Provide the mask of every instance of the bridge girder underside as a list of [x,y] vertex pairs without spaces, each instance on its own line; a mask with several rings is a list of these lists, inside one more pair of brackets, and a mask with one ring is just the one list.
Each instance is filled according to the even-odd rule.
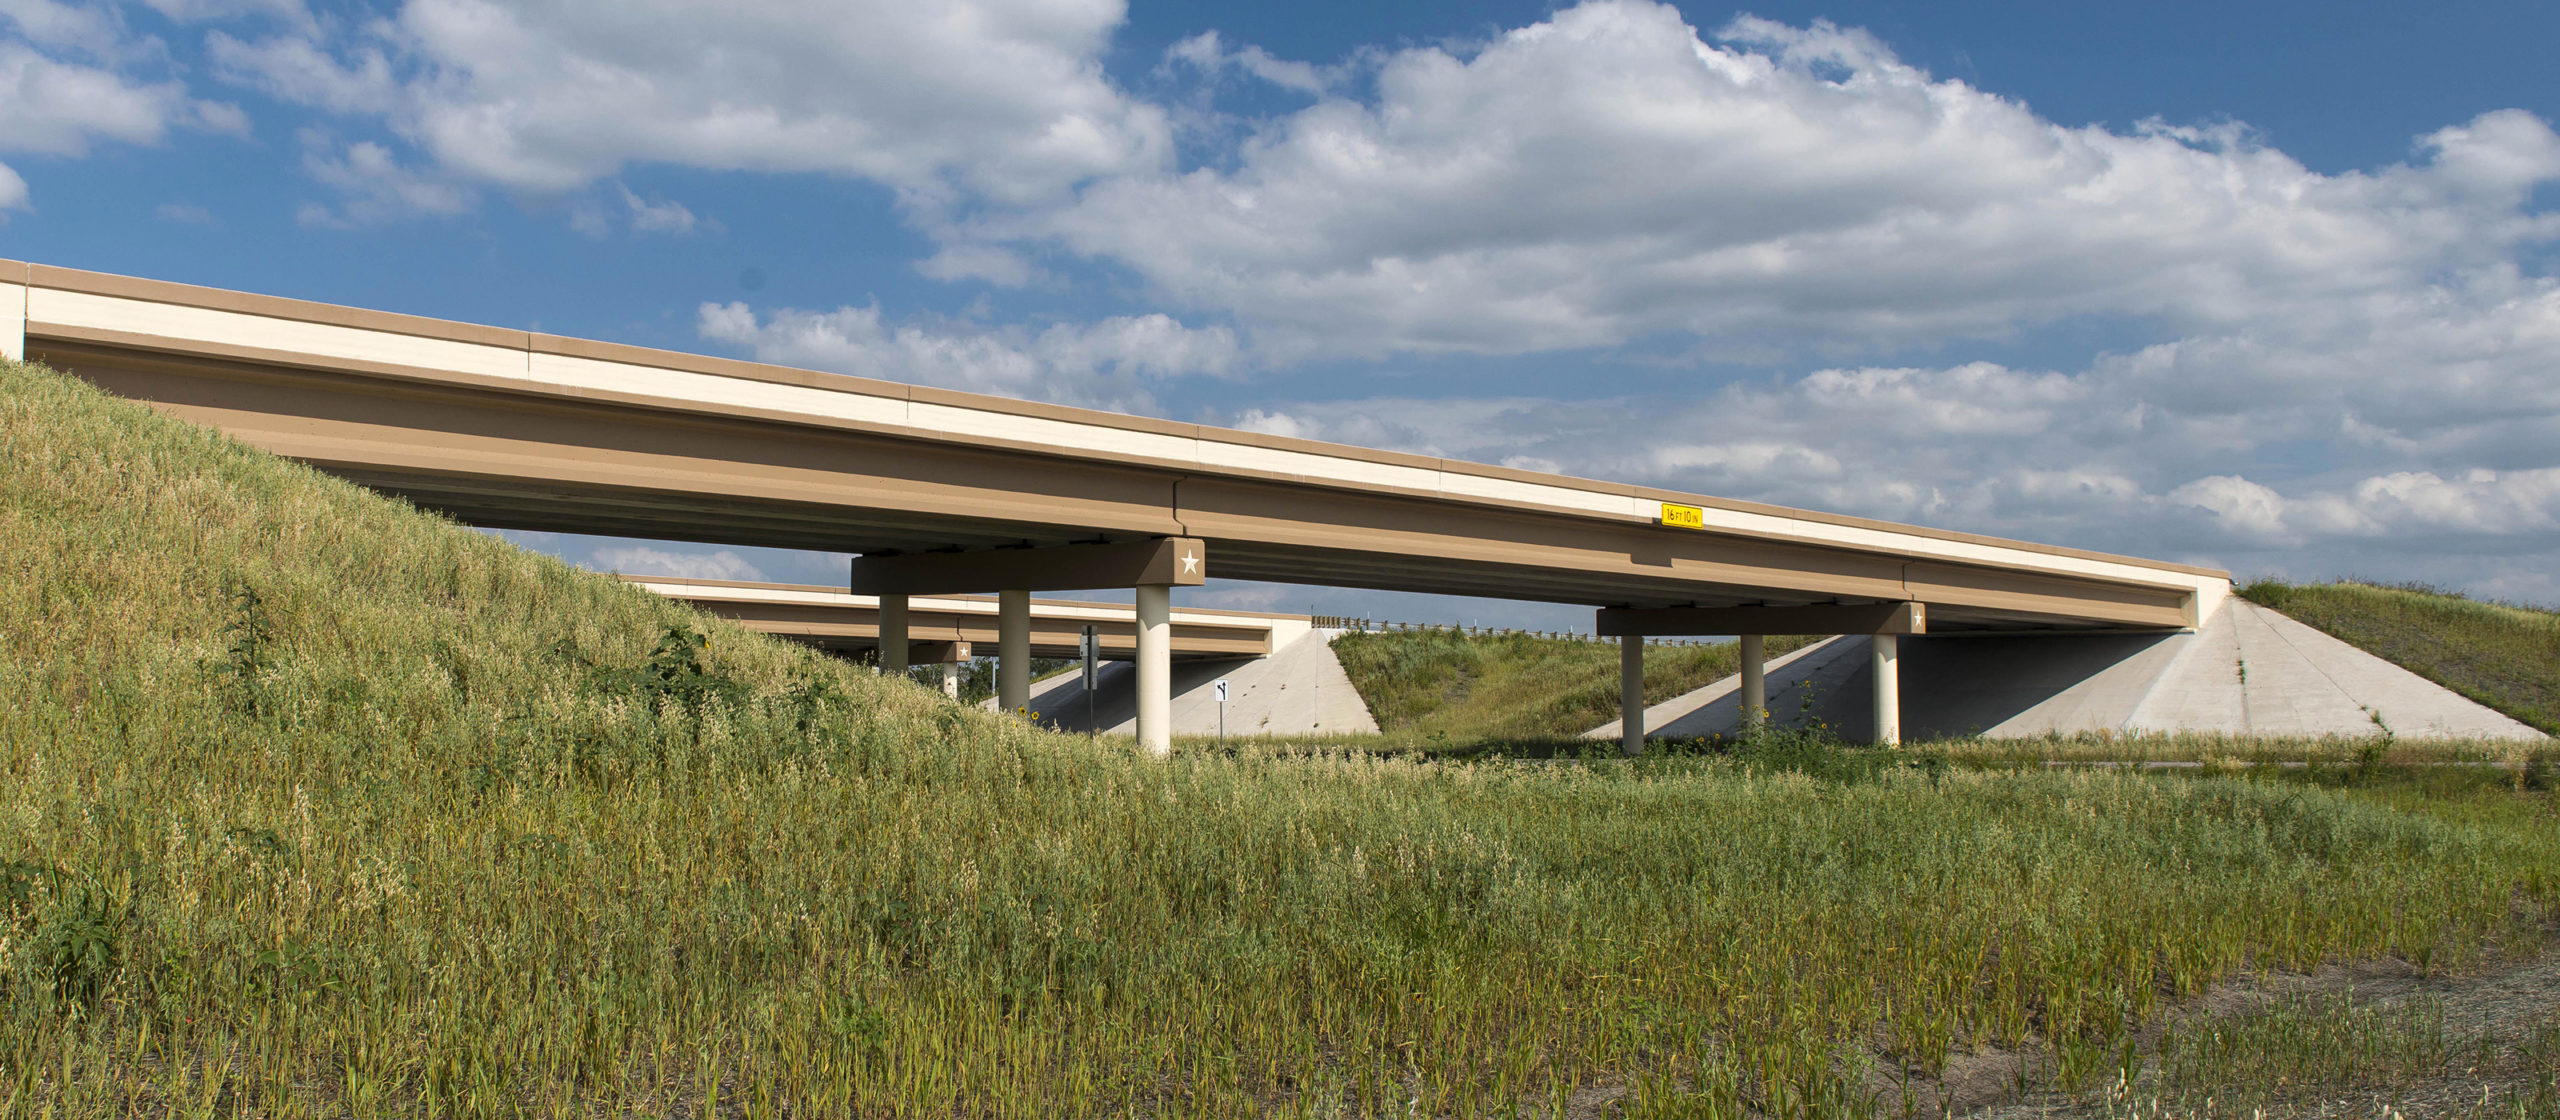
[[1207,540],[1210,575],[1221,578],[1623,607],[1798,605],[1909,600],[1926,602],[1932,632],[2173,629],[2192,623],[2189,594],[2173,589],[1982,568],[1948,561],[1452,500],[1448,496],[1314,487],[1300,479],[1202,475],[1155,463],[1119,463],[896,433],[696,414],[498,386],[457,386],[31,337],[30,350],[109,389],[470,524],[499,528],[861,553],[911,552],[1187,536]]

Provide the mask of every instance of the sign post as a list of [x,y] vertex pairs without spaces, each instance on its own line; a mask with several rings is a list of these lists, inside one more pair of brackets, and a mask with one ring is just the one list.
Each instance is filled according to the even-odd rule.
[[1089,738],[1098,737],[1098,727],[1096,723],[1094,695],[1097,687],[1099,651],[1098,630],[1095,625],[1087,624],[1082,629],[1080,644],[1082,690],[1086,710]]
[[1229,699],[1229,682],[1222,677],[1214,681],[1215,698],[1218,705],[1218,727],[1219,745],[1223,747],[1225,723],[1225,706]]

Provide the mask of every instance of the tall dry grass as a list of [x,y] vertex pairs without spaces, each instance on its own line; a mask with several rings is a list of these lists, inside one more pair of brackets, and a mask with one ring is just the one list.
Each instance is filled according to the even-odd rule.
[[906,682],[877,680],[101,396],[46,370],[3,368],[0,387],[0,1115],[1549,1115],[1595,1084],[1622,1090],[1629,1115],[1856,1115],[1878,1064],[1928,1070],[1975,1046],[2029,1047],[2068,1085],[2094,1084],[2134,1025],[2241,968],[2393,953],[2435,969],[2537,928],[2560,887],[2560,844],[2544,795],[2465,801],[2459,814],[2308,786],[2106,773],[1864,771],[1824,776],[1704,759],[1563,764],[1193,753],[1164,763],[955,707]]

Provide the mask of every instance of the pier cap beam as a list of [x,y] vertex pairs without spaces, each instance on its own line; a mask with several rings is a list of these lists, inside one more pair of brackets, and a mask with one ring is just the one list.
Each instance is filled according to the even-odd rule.
[[1606,608],[1598,610],[1594,627],[1599,636],[1747,635],[1788,634],[1926,634],[1926,608],[1921,602],[1897,602],[1769,607],[1755,606],[1630,609]]
[[966,641],[924,641],[909,643],[909,665],[941,664],[948,665],[966,663],[974,658],[972,643]]
[[1198,586],[1205,581],[1205,543],[1195,538],[1167,538],[1143,541],[1067,545],[1042,548],[1001,548],[951,552],[929,552],[858,556],[851,561],[849,592],[859,595],[937,595],[972,593],[993,590],[1030,592],[1110,589],[1143,586]]

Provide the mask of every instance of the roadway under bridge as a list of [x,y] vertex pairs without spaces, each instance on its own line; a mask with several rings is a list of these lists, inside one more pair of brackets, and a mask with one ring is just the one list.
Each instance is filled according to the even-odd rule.
[[[1027,699],[1034,592],[1132,587],[1137,737],[1150,751],[1169,751],[1174,587],[1218,577],[1593,605],[1604,634],[1743,634],[1746,689],[1757,679],[1754,634],[1869,634],[1879,739],[1898,737],[1898,634],[2190,631],[2214,614],[2230,591],[2227,572],[1622,484],[40,265],[0,262],[0,353],[43,361],[123,395],[477,526],[856,552],[846,591],[878,598],[875,642],[887,667],[909,658],[914,598],[995,592],[1000,706]],[[1628,671],[1640,670],[1642,642],[1628,641]],[[1624,734],[1641,742],[1640,698]]]

